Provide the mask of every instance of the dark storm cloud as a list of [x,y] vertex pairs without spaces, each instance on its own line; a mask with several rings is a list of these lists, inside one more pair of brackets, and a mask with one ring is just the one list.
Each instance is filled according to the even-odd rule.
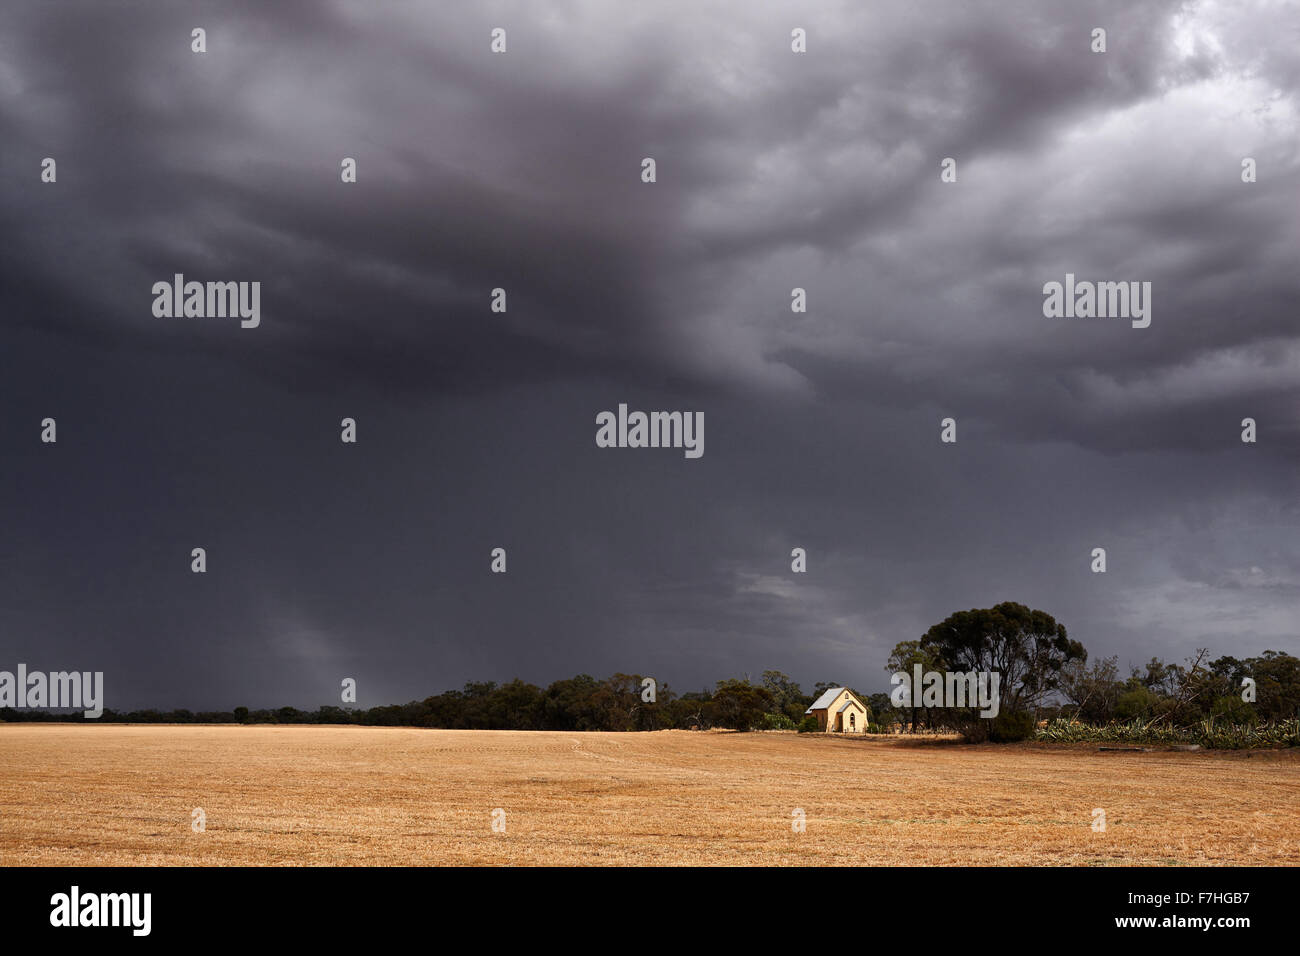
[[[1094,653],[1179,656],[1204,642],[1225,653],[1296,647],[1298,398],[1295,45],[1295,12],[1177,3],[677,5],[636,13],[613,4],[220,3],[185,7],[17,2],[0,13],[0,302],[5,324],[3,436],[17,482],[1,502],[10,532],[0,604],[10,655],[99,657],[122,704],[327,703],[343,674],[359,677],[365,703],[418,696],[472,677],[550,679],[576,671],[651,670],[679,687],[776,665],[803,679],[878,684],[887,650],[955,609],[1015,598],[1055,612]],[[698,461],[594,449],[594,413],[618,404],[706,411],[706,456]],[[263,281],[262,327],[152,317],[150,286],[173,275]],[[1072,271],[1082,279],[1147,279],[1154,284],[1153,325],[1043,318],[1041,286]],[[361,422],[361,444],[341,455],[336,422],[346,414]],[[207,579],[188,574],[188,550],[203,542],[215,557]],[[33,421],[59,416],[58,447],[35,446]],[[506,578],[485,574],[487,550],[502,544],[512,555]],[[1091,547],[1111,550],[1107,576],[1086,572]],[[938,444],[938,420],[959,419],[959,445]],[[1244,416],[1260,421],[1259,446],[1236,440]],[[58,158],[58,186],[37,181],[42,156]],[[789,574],[794,545],[809,548],[810,574]],[[487,52],[493,26],[510,31],[506,56]],[[808,29],[809,54],[789,53],[791,27]],[[341,157],[358,159],[359,183],[339,183]],[[1259,160],[1260,182],[1240,183],[1241,157]],[[209,53],[189,52],[191,27],[207,28]],[[638,181],[642,156],[658,160],[659,183]],[[809,313],[789,312],[793,286],[809,290]],[[508,314],[487,311],[495,286],[509,290]],[[1108,52],[1088,51],[1092,27],[1108,29]],[[939,182],[940,159],[958,160],[958,183]]]

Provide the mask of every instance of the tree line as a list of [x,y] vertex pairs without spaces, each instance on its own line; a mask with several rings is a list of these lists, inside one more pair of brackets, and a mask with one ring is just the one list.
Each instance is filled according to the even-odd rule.
[[[746,678],[720,681],[711,689],[679,694],[665,684],[656,685],[652,701],[644,699],[643,675],[619,673],[601,680],[585,674],[553,682],[545,688],[517,679],[507,683],[469,682],[462,688],[404,704],[364,708],[324,706],[312,711],[289,707],[251,710],[241,706],[230,711],[142,710],[123,712],[105,708],[99,722],[164,723],[340,724],[458,729],[592,731],[644,731],[666,729],[794,729],[815,697],[804,694],[797,683],[778,671],[768,670],[757,683]],[[81,716],[7,707],[0,709],[0,721],[67,721]],[[815,695],[836,684],[816,684]]]
[[994,720],[982,720],[972,708],[909,707],[910,726],[957,730],[970,739],[1025,739],[1041,720],[1056,719],[1097,726],[1130,721],[1182,729],[1211,718],[1235,725],[1261,725],[1300,718],[1300,658],[1271,650],[1242,660],[1227,655],[1211,660],[1207,649],[1201,649],[1183,664],[1167,663],[1156,657],[1122,677],[1117,654],[1089,664],[1087,651],[1048,613],[1006,601],[992,608],[957,612],[930,628],[919,640],[900,642],[892,651],[886,670],[909,672],[918,664],[925,671],[993,671],[1001,674],[1000,714]]
[[[1241,726],[1295,720],[1300,714],[1300,658],[1270,650],[1246,659],[1223,656],[1210,660],[1206,649],[1180,665],[1154,658],[1121,677],[1117,655],[1089,663],[1087,651],[1050,614],[1010,601],[989,608],[955,612],[916,640],[898,643],[889,657],[885,671],[911,673],[914,667],[940,672],[995,672],[1001,675],[999,716],[984,720],[973,707],[926,706],[910,699],[905,708],[895,706],[889,693],[856,694],[868,707],[869,732],[896,728],[954,730],[973,740],[1016,740],[1031,736],[1040,720],[1055,718],[1094,726],[1134,720],[1176,729],[1210,718]],[[804,712],[826,689],[845,685],[820,681],[808,695],[793,679],[777,670],[765,670],[756,682],[746,678],[720,680],[713,688],[678,693],[664,683],[656,685],[651,700],[643,685],[644,675],[619,673],[600,680],[584,673],[543,687],[517,679],[506,683],[474,682],[419,701],[368,708],[325,706],[311,712],[294,708],[193,712],[189,710],[104,711],[100,721],[142,723],[343,724],[465,729],[589,731],[646,731],[667,729],[818,730],[816,720]],[[2,708],[0,721],[63,721],[80,718],[48,711]]]

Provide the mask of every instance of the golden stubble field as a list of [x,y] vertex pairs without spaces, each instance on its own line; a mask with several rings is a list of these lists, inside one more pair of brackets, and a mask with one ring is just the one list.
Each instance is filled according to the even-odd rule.
[[[1104,753],[1089,745],[961,746],[934,740],[848,739],[815,735],[664,732],[645,734],[461,731],[378,728],[0,724],[0,863],[7,865],[520,865],[581,864],[974,865],[1299,864],[1300,855],[1300,753]],[[1106,810],[1106,832],[1092,831],[1093,808]],[[206,832],[192,831],[192,810],[206,812]],[[806,813],[806,832],[792,832],[793,809]],[[505,834],[491,830],[495,808],[505,811]]]

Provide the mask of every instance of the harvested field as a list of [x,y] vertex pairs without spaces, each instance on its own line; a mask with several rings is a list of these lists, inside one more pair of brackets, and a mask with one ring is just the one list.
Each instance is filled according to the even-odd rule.
[[[639,734],[465,731],[305,726],[0,725],[0,862],[9,865],[273,865],[582,864],[973,865],[1300,864],[1300,752],[1099,752],[1096,745],[961,746],[940,740],[848,739],[817,735],[666,732]],[[206,832],[192,832],[190,814],[198,806],[206,812]],[[793,809],[806,812],[806,833],[791,832]],[[493,809],[505,810],[506,833],[492,832]],[[1105,809],[1106,832],[1092,831],[1093,808]]]

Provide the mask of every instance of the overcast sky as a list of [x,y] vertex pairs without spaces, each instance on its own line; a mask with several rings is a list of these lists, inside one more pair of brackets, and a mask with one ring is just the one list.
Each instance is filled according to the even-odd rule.
[[[1062,2],[572,3],[233,2],[180,4],[14,1],[0,9],[0,669],[104,670],[106,707],[221,707],[337,704],[341,678],[356,677],[360,706],[416,700],[473,679],[549,681],[579,673],[648,673],[682,691],[774,667],[799,679],[885,690],[888,651],[956,610],[1015,600],[1054,614],[1094,657],[1180,660],[1201,646],[1236,656],[1300,649],[1300,136],[1300,8],[1286,3]],[[154,317],[151,286],[173,277],[261,282],[261,323]],[[596,414],[619,406],[705,413],[705,451],[596,448]],[[1151,281],[1152,321],[1044,318],[1042,285],[1065,278]],[[507,574],[489,572],[492,548],[507,549]],[[357,444],[340,442],[341,418],[357,419]],[[508,313],[489,311],[492,288],[507,289]],[[358,182],[340,182],[341,158],[357,159]],[[40,442],[43,418],[57,419],[57,445]],[[957,443],[939,441],[943,417],[957,419]],[[791,573],[793,547],[807,549],[808,573]],[[807,289],[808,312],[791,312],[791,288]],[[192,548],[207,549],[207,573],[190,572]],[[507,30],[507,53],[489,51],[492,28]],[[1258,443],[1241,442],[1242,418],[1258,421]],[[1090,52],[1092,28],[1107,29],[1107,52]],[[807,30],[807,54],[791,52],[792,28]],[[57,160],[57,183],[41,183],[42,158]],[[1107,573],[1089,570],[1094,547],[1107,549]],[[207,53],[191,52],[193,27],[207,29]],[[656,158],[657,183],[641,182],[642,158]],[[957,159],[957,183],[940,181],[943,158]],[[1242,183],[1242,158],[1257,161],[1258,182]]]

